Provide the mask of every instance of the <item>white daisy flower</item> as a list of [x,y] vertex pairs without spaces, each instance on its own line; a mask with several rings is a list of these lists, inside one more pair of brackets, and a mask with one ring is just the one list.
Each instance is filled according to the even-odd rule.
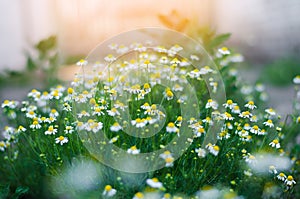
[[269,165],[269,171],[271,174],[275,174],[276,175],[278,173],[275,167],[276,166],[271,165],[270,167]]
[[134,195],[133,199],[143,199],[144,198],[144,194],[140,192],[138,192]]
[[64,132],[67,134],[72,134],[74,131],[74,127],[72,126],[66,126]]
[[132,122],[130,123],[138,128],[142,128],[147,125],[147,120],[143,118],[144,119],[138,118],[137,119],[130,121]]
[[237,106],[237,104],[233,102],[233,101],[229,99],[230,100],[226,100],[228,101],[224,104],[222,105],[226,108],[233,109],[233,107]]
[[52,124],[51,126],[49,126],[47,131],[45,131],[45,135],[53,135],[57,133],[57,129],[54,128]]
[[119,136],[117,136],[113,137],[112,139],[110,139],[109,143],[111,144],[116,142],[118,140]]
[[205,107],[206,109],[211,108],[215,110],[218,108],[218,103],[215,101],[211,99],[210,98],[207,102]]
[[175,125],[173,122],[169,122],[166,128],[166,131],[170,133],[178,133],[179,131],[179,130]]
[[220,150],[219,146],[215,145],[213,145],[210,143],[206,145],[206,149],[207,148],[209,152],[215,156],[217,156]]
[[266,108],[265,112],[272,116],[275,116],[276,114],[276,112],[271,108],[267,109]]
[[278,139],[274,139],[271,143],[268,144],[272,147],[278,148],[276,149],[280,148],[280,144]]
[[133,147],[130,147],[127,151],[128,154],[132,154],[135,155],[140,153],[140,149],[136,149],[138,148],[135,146],[131,146]]
[[160,182],[159,181],[157,178],[153,178],[151,179],[147,179],[146,182],[150,187],[155,188],[162,188],[163,186],[164,185]]
[[206,155],[206,150],[201,148],[197,148],[199,149],[195,149],[195,151],[200,158],[204,158]]
[[107,62],[112,62],[116,60],[116,59],[112,54],[110,54],[108,55],[103,59]]
[[270,127],[270,128],[274,127],[273,121],[269,119],[270,120],[268,120],[262,124],[265,124],[263,125]]
[[250,132],[254,134],[260,134],[260,130],[261,131],[259,127],[257,125],[253,125],[255,126],[251,127]]
[[41,126],[37,120],[34,120],[32,124],[30,126],[31,129],[40,129],[41,127]]
[[108,115],[113,116],[120,115],[120,114],[116,108],[112,108],[111,110],[107,110]]
[[123,128],[118,124],[120,123],[115,122],[110,128],[111,131],[116,132],[117,132]]
[[284,182],[285,182],[285,184],[289,186],[294,186],[292,185],[296,184],[296,182],[293,177],[294,176],[289,175]]
[[60,137],[55,138],[55,143],[58,144],[62,145],[68,142],[68,138],[63,136],[58,136]]
[[113,197],[116,193],[117,192],[115,188],[114,190],[111,185],[106,185],[102,194],[104,196],[109,197]]
[[244,155],[245,162],[249,164],[256,164],[257,160],[256,160],[255,156],[254,156],[249,153],[245,156]]
[[245,111],[241,113],[240,112],[239,117],[244,118],[250,118],[252,115],[249,111]]
[[233,117],[232,116],[230,113],[226,112],[223,114],[222,113],[222,117],[226,120],[232,120],[235,118]]
[[82,59],[75,64],[78,66],[86,66],[88,63],[88,61],[83,59]]
[[300,84],[300,75],[298,75],[293,79],[293,83],[296,84]]
[[232,112],[232,113],[239,114],[241,113],[239,106],[235,105],[234,107],[233,105]]
[[245,103],[245,107],[246,107],[252,110],[255,108],[257,108],[257,107],[254,103],[253,101],[249,101],[246,105]]
[[286,175],[285,174],[281,172],[281,174],[280,172],[277,176],[277,180],[278,179],[282,181],[285,181],[286,177]]

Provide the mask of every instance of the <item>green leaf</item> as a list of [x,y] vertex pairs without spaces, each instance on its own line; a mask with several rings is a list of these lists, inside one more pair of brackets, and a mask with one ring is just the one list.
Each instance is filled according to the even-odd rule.
[[231,35],[230,33],[225,33],[227,34],[222,34],[218,35],[214,38],[212,40],[209,44],[209,48],[211,49],[219,46],[225,42],[225,41],[229,39]]
[[21,195],[26,194],[29,190],[29,188],[27,187],[20,186],[18,187],[17,188],[15,192],[12,196],[12,199],[18,199]]
[[27,70],[32,71],[36,69],[37,67],[33,59],[29,56],[28,55],[27,60],[26,66]]
[[0,199],[4,199],[8,197],[9,193],[9,185],[0,185]]
[[56,36],[51,36],[46,39],[42,40],[37,44],[35,46],[38,51],[42,54],[44,54],[50,50],[56,47],[57,41]]

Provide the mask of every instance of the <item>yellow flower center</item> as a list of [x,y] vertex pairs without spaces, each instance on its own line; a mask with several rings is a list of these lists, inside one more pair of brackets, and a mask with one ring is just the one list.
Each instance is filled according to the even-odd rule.
[[140,192],[139,192],[134,195],[138,198],[143,198],[145,196]]
[[63,141],[65,139],[64,136],[59,136],[59,141]]
[[254,105],[254,102],[253,101],[249,101],[248,104],[249,105]]
[[169,157],[165,159],[165,162],[167,163],[171,163],[175,160],[171,157]]
[[273,141],[274,144],[278,144],[280,142],[276,139],[274,140]]
[[175,127],[175,124],[173,122],[169,122],[171,123],[168,123],[168,127],[173,128]]
[[154,182],[158,182],[160,181],[156,178],[152,178],[152,181]]
[[130,148],[132,150],[137,150],[137,147],[135,145]]
[[107,192],[111,190],[112,190],[112,189],[111,185],[106,185],[105,187],[105,191],[107,191]]
[[215,145],[217,146],[215,146],[212,148],[216,151],[219,151],[220,150],[219,146]]
[[167,91],[166,95],[168,96],[166,97],[173,97],[173,95],[172,91],[168,90],[170,91]]
[[227,104],[230,105],[234,104],[233,103],[233,101],[231,100],[227,100]]

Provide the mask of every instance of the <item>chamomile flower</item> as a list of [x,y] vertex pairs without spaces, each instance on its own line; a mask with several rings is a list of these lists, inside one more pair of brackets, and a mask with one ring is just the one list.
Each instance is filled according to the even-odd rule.
[[74,127],[72,126],[66,126],[64,132],[67,134],[72,134],[74,131]]
[[60,137],[55,138],[55,143],[58,144],[62,145],[66,143],[68,143],[68,138],[63,136],[58,136]]
[[298,75],[293,79],[293,83],[296,84],[300,84],[300,75]]
[[23,132],[25,132],[27,129],[21,125],[20,125],[17,130],[18,133]]
[[138,148],[134,145],[135,146],[130,147],[127,151],[128,154],[132,154],[135,155],[140,153],[140,149],[136,149]]
[[103,124],[102,122],[98,122],[92,119],[89,119],[85,125],[85,129],[88,131],[92,131],[92,132],[96,133],[103,128]]
[[1,152],[5,151],[6,147],[6,143],[4,141],[0,141],[0,151],[3,151]]
[[226,100],[228,101],[224,104],[222,105],[226,108],[232,109],[236,106],[237,106],[236,102],[235,104],[230,98],[229,100]]
[[216,145],[214,145],[210,143],[206,145],[206,147],[210,153],[214,155],[215,156],[217,156],[220,150],[220,147]]
[[298,123],[299,125],[300,121],[300,117],[299,115],[296,119],[296,123]]
[[172,194],[166,193],[164,194],[162,199],[171,199],[172,196],[170,195]]
[[256,115],[252,115],[250,119],[251,122],[257,122],[258,120]]
[[134,195],[133,199],[143,199],[144,198],[144,194],[140,192],[138,192]]
[[281,173],[278,174],[277,177],[278,180],[285,181],[286,179],[286,175],[285,174],[281,172]]
[[244,155],[245,162],[249,164],[256,164],[257,161],[255,156],[249,153],[245,156]]
[[47,131],[45,131],[45,135],[53,135],[57,133],[57,129],[53,127],[55,126],[52,125],[48,127]]
[[179,130],[175,125],[173,122],[169,122],[166,128],[166,131],[169,133],[178,133],[179,131]]
[[165,161],[165,167],[172,167],[174,164],[174,158],[172,157],[168,157],[164,159]]
[[254,103],[253,101],[249,101],[246,105],[245,103],[245,107],[246,107],[252,110],[255,108],[257,108],[257,107]]
[[1,107],[3,108],[7,107],[11,109],[14,109],[18,106],[19,102],[13,100],[9,101],[11,100],[6,100],[2,103]]
[[169,89],[166,89],[165,93],[164,94],[167,100],[172,100],[174,96],[173,92]]
[[263,125],[270,127],[270,128],[274,127],[273,121],[269,119],[270,120],[268,120],[262,124],[265,124]]
[[223,114],[222,113],[222,117],[226,120],[232,120],[235,118],[233,117],[232,116],[230,113],[226,112]]
[[229,55],[230,53],[229,49],[227,47],[223,47],[219,49],[218,48],[218,52],[222,55]]
[[254,125],[250,130],[251,133],[256,134],[260,134],[261,129],[256,125]]
[[109,143],[111,144],[116,142],[119,138],[119,136],[117,136],[113,137],[112,139],[110,139]]
[[106,185],[102,194],[104,196],[108,197],[112,197],[116,194],[117,190],[112,188],[112,186],[110,185]]
[[276,114],[276,112],[271,108],[267,109],[265,109],[265,112],[272,116],[275,116]]
[[244,118],[250,118],[252,115],[249,111],[245,111],[241,113],[240,112],[239,117]]
[[87,111],[83,110],[81,112],[77,114],[78,118],[87,117],[91,116],[90,115]]
[[113,132],[117,132],[123,128],[118,124],[120,123],[115,122],[110,128],[111,131]]
[[120,115],[119,111],[115,108],[110,109],[112,110],[107,110],[108,115],[113,116]]
[[211,108],[215,110],[218,108],[218,103],[215,101],[211,99],[209,99],[206,104],[205,108],[208,108],[206,109]]
[[49,115],[51,117],[55,118],[59,116],[59,114],[56,109],[51,109],[51,111]]
[[198,149],[195,149],[196,154],[197,152],[198,157],[203,158],[206,156],[206,150],[201,148],[196,148]]
[[270,167],[269,165],[269,172],[276,175],[278,173],[275,167],[276,166],[271,165]]
[[288,186],[294,186],[292,185],[296,184],[296,182],[293,177],[294,176],[289,175],[285,180],[284,183]]
[[202,120],[203,122],[209,125],[213,125],[213,122],[211,118],[210,117],[206,117],[206,118]]
[[201,135],[204,135],[206,133],[204,128],[201,126],[197,128],[196,129],[194,132],[195,136],[197,137],[201,137]]
[[115,58],[112,54],[107,55],[104,59],[106,62],[112,62],[116,60],[116,56]]
[[234,107],[233,105],[232,112],[232,113],[239,114],[241,113],[240,107],[236,105]]
[[40,129],[41,127],[41,126],[38,121],[39,120],[34,120],[30,126],[31,129]]
[[92,115],[97,115],[98,116],[105,115],[104,110],[106,109],[104,107],[100,106],[96,106],[92,109],[94,109]]
[[280,148],[280,144],[278,139],[274,139],[271,143],[268,144],[272,147],[278,148],[276,149]]
[[225,140],[229,138],[230,138],[230,133],[229,135],[228,131],[224,130],[225,131],[221,131],[218,135],[217,138],[220,140]]
[[29,118],[35,118],[37,116],[35,112],[33,110],[29,110],[26,114],[26,117]]
[[83,59],[82,59],[75,64],[78,66],[86,66],[88,63],[88,61]]
[[151,179],[147,179],[146,182],[150,187],[155,188],[162,188],[163,186],[164,185],[160,182],[159,181],[157,178],[153,178]]
[[140,118],[136,118],[136,119],[131,121],[131,124],[137,127],[138,128],[142,128],[147,125],[147,120],[143,118],[142,119]]

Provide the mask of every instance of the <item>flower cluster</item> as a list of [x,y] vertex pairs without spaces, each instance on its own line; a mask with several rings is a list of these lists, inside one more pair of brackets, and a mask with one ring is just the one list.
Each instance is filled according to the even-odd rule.
[[[30,151],[40,164],[45,165],[50,176],[59,173],[61,166],[79,156],[83,156],[100,160],[103,155],[117,160],[125,156],[135,158],[142,154],[149,153],[147,160],[154,160],[163,165],[160,170],[149,172],[135,191],[130,190],[116,171],[114,175],[102,179],[101,197],[108,198],[117,196],[136,199],[149,198],[149,194],[155,194],[160,198],[177,198],[177,193],[182,192],[189,196],[203,197],[207,194],[217,194],[218,197],[237,198],[242,195],[248,182],[256,183],[256,179],[261,177],[253,170],[262,162],[257,154],[266,153],[290,159],[290,152],[285,150],[285,129],[277,112],[271,108],[260,108],[261,103],[267,99],[263,85],[259,84],[252,87],[240,81],[237,71],[229,65],[242,61],[242,57],[226,47],[218,48],[213,56],[223,76],[226,89],[233,87],[238,91],[228,94],[226,101],[221,101],[214,96],[222,90],[221,83],[217,80],[218,68],[203,62],[203,54],[195,52],[186,52],[182,46],[175,44],[167,47],[136,43],[129,46],[113,44],[109,45],[111,52],[99,62],[91,63],[83,59],[77,63],[83,72],[77,74],[70,87],[59,86],[43,92],[34,89],[28,93],[28,100],[20,102],[6,99],[1,105],[12,125],[4,128],[0,143],[0,153],[7,159],[11,158],[17,163],[19,151]],[[266,174],[259,183],[270,181],[279,186],[283,186],[282,195],[293,190],[297,183],[297,169],[279,168],[275,160],[271,160],[261,172]],[[99,157],[86,149],[87,144],[100,152]],[[183,143],[188,147],[179,152],[172,149]],[[119,147],[124,152],[121,156],[113,147]],[[295,77],[294,83],[299,85],[299,77]],[[111,149],[108,154],[104,150],[108,145]],[[300,123],[299,114],[294,123]]]

